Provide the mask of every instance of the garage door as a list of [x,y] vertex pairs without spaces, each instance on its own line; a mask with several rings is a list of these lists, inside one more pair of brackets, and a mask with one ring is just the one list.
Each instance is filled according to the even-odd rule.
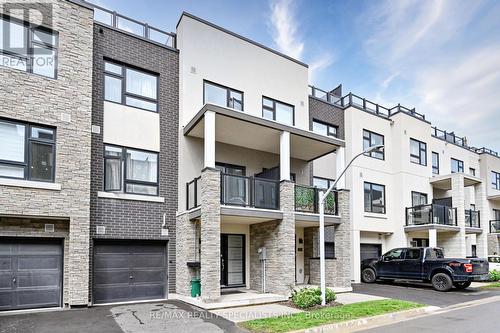
[[166,298],[167,272],[166,249],[166,243],[122,242],[108,242],[96,242],[94,249],[94,264],[93,295],[94,303],[105,303]]
[[44,307],[55,307],[61,305],[63,249],[62,251],[62,241],[45,240],[0,239],[0,310],[9,310]]
[[377,258],[377,257],[381,256],[381,244],[360,244],[360,254],[361,260],[373,258]]

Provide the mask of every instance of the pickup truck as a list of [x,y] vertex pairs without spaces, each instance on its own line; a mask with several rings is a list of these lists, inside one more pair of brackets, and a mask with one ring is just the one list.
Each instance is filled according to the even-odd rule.
[[464,289],[470,286],[472,281],[484,281],[488,279],[488,275],[489,265],[487,259],[481,259],[471,258],[467,259],[455,258],[445,258],[442,248],[424,247],[413,247],[411,248],[399,248],[393,249],[378,258],[368,259],[363,260],[361,264],[361,277],[363,282],[368,283],[374,283],[377,279],[386,280],[402,279],[405,280],[417,280],[427,282],[431,282],[435,290],[442,291],[449,291],[453,286],[458,289]]

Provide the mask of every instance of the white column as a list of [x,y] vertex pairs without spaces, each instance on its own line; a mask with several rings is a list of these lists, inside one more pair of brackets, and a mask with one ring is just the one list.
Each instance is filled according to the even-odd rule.
[[326,305],[326,293],[325,270],[325,262],[324,233],[324,192],[320,190],[319,195],[319,242],[320,242],[319,246],[320,258],[320,287],[322,300],[321,304],[322,306]]
[[290,180],[290,133],[286,131],[282,131],[280,135],[280,180]]
[[429,242],[429,247],[437,247],[437,229],[430,229],[428,230]]
[[[352,235],[352,239],[353,259],[352,263],[360,263],[361,261],[360,250],[360,232],[359,230],[355,230],[353,229]],[[354,264],[352,264],[352,275],[351,279],[356,283],[360,283],[361,279],[361,269],[360,265]]]
[[[338,175],[344,170],[345,166],[345,147],[340,147],[337,149],[336,156],[336,174],[337,172],[336,178],[338,178]],[[338,182],[336,187],[338,188],[336,189],[345,189],[345,179],[346,175],[344,175]]]
[[206,111],[204,117],[204,167],[215,168],[215,112],[211,111]]

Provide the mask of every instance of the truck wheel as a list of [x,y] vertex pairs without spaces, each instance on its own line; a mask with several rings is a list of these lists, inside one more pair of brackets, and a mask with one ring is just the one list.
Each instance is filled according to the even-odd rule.
[[371,268],[366,268],[362,271],[361,275],[362,281],[366,283],[374,283],[376,280],[376,275],[375,271]]
[[461,290],[468,288],[471,284],[470,280],[465,282],[455,282],[454,285],[456,289]]
[[444,273],[437,273],[432,277],[431,281],[433,286],[435,290],[444,292],[448,291],[452,288],[453,284],[451,277],[448,274]]

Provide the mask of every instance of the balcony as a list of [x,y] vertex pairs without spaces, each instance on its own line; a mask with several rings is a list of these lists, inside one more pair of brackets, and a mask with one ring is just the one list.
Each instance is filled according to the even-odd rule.
[[435,225],[439,225],[449,227],[457,227],[457,209],[455,208],[440,205],[432,204],[405,208],[406,210],[406,227],[420,226],[424,226],[432,224]]
[[264,209],[279,210],[279,190],[280,186],[279,181],[270,179],[242,176],[221,173],[221,204]]
[[[295,211],[305,213],[319,214],[319,191],[326,191],[315,187],[300,185],[295,185]],[[325,215],[338,215],[338,197],[337,193],[332,191],[327,197],[325,201]]]
[[465,224],[466,228],[481,228],[480,221],[480,211],[470,210],[465,210]]
[[186,201],[186,209],[189,210],[196,208],[200,206],[200,199],[199,195],[200,191],[200,184],[201,176],[195,178],[191,181],[186,184],[186,194],[187,192]]
[[445,130],[438,129],[437,127],[431,127],[432,129],[432,136],[445,141],[448,142],[461,146],[465,148],[469,148],[467,144],[467,141],[465,137],[461,137],[457,136],[454,132],[448,132]]
[[500,235],[500,220],[490,220],[490,233],[499,233]]

